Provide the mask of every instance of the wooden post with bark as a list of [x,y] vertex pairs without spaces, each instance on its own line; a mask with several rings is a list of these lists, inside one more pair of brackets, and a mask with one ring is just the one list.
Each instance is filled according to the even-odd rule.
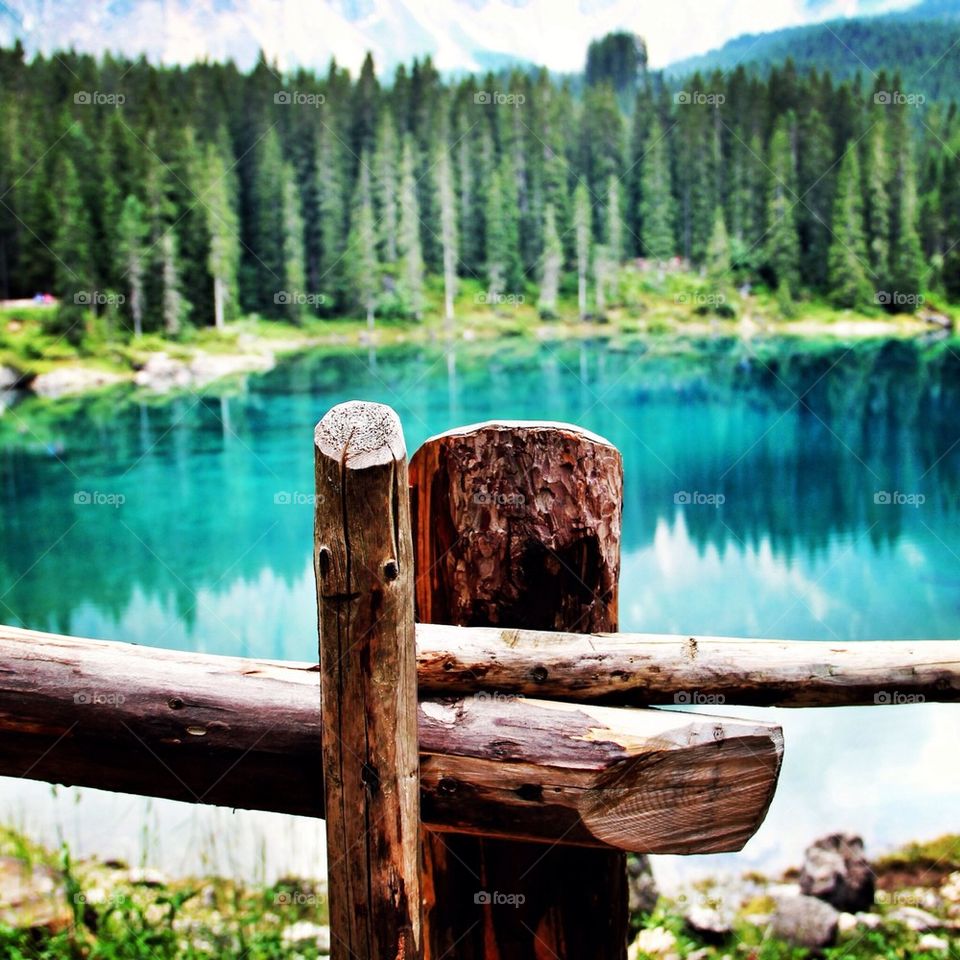
[[421,956],[418,737],[412,554],[407,463],[402,428],[394,411],[383,405],[355,401],[336,406],[319,422],[315,434],[316,494],[314,559],[317,588],[321,682],[323,763],[328,854],[328,881],[332,957],[336,960],[417,960]]
[[[619,452],[605,440],[569,425],[505,422],[466,427],[429,439],[410,461],[413,492],[417,614],[421,622],[589,632],[616,630],[623,468]],[[624,852],[426,832],[424,836],[424,953],[426,960],[528,960],[541,957],[562,960],[616,960],[626,955],[627,893]],[[542,787],[518,785],[516,793],[533,804],[544,799]],[[505,741],[487,760],[508,755],[512,745]],[[544,667],[533,664],[530,676],[546,678]],[[474,695],[496,698],[496,691]]]

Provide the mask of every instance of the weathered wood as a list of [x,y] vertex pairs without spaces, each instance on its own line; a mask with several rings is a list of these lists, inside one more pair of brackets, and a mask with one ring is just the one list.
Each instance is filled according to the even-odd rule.
[[412,551],[406,450],[400,421],[393,410],[381,404],[353,401],[334,406],[317,425],[315,433],[316,494],[314,559],[318,607],[329,902],[332,957],[336,960],[417,960],[421,955],[420,826],[417,703]]
[[[324,815],[319,674],[315,665],[191,653],[0,627],[0,775],[196,802],[318,817]],[[493,836],[600,846],[616,840],[632,851],[738,850],[760,823],[775,784],[782,742],[779,727],[754,721],[719,720],[686,713],[587,707],[481,692],[471,697],[421,701],[419,715],[422,817],[436,830],[478,830]],[[662,810],[666,797],[684,790],[689,769],[706,745],[707,756],[697,765],[705,787],[671,812]],[[631,829],[621,833],[602,813],[622,807],[630,793]],[[723,821],[733,807],[737,814],[731,831]]]
[[418,674],[421,696],[464,693],[481,687],[496,692],[586,702],[636,706],[674,704],[714,707],[721,704],[797,707],[861,705],[891,705],[920,702],[960,702],[960,641],[862,641],[846,644],[827,641],[792,641],[641,634],[576,634],[540,631],[417,625]]
[[[497,422],[462,428],[428,440],[411,460],[418,619],[426,623],[592,631],[616,629],[623,468],[619,452],[605,440],[567,424]],[[460,960],[526,960],[531,957],[612,960],[625,956],[627,925],[626,863],[624,853],[541,846],[458,835],[440,836],[427,830],[424,837],[425,957],[456,957]],[[498,904],[497,894],[514,900]]]

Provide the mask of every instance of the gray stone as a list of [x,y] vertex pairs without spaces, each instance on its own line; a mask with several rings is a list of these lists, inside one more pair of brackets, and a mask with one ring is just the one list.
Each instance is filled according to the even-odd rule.
[[711,907],[697,905],[690,908],[685,915],[685,922],[692,932],[702,941],[715,945],[723,943],[732,933],[733,929],[732,922],[719,911]]
[[838,931],[839,912],[826,902],[814,897],[801,895],[793,897],[786,897],[780,900],[773,915],[771,929],[773,935],[794,945],[814,949],[822,949],[835,943]]
[[924,933],[943,929],[945,925],[943,921],[931,913],[915,907],[907,906],[901,906],[887,913],[887,919],[903,924],[915,932]]
[[841,834],[834,834],[818,839],[807,849],[799,883],[802,894],[816,897],[830,904],[838,910],[853,913],[868,909],[873,905],[875,888],[874,873],[864,854],[863,840],[859,837]]
[[0,390],[12,389],[17,386],[21,379],[21,375],[15,370],[6,366],[0,365]]
[[122,382],[125,378],[118,374],[107,371],[83,367],[59,367],[35,377],[30,385],[32,390],[39,395],[52,398],[73,394],[77,394]]
[[655,909],[659,896],[648,858],[644,855],[629,854],[627,861],[627,876],[629,900],[629,911],[631,915],[649,915]]

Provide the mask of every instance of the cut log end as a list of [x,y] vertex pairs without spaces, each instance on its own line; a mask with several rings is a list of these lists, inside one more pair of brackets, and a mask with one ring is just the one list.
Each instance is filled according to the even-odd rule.
[[389,406],[365,401],[348,401],[333,407],[319,422],[315,430],[315,445],[323,455],[342,464],[345,469],[358,470],[402,460],[407,456],[401,424],[397,415]]

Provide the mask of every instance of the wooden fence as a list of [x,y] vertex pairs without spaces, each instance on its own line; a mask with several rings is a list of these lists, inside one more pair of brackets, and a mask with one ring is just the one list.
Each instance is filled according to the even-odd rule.
[[326,817],[332,955],[343,960],[525,960],[544,957],[615,960],[625,957],[627,921],[626,851],[683,854],[739,850],[760,826],[776,787],[784,747],[777,724],[644,707],[667,704],[714,708],[729,704],[826,706],[960,700],[960,647],[953,641],[838,643],[616,634],[622,491],[621,456],[606,440],[565,424],[492,422],[449,432],[426,442],[408,464],[400,422],[388,406],[354,401],[332,409],[317,426],[315,547],[320,665],[193,654],[0,627],[0,774],[226,806]]

